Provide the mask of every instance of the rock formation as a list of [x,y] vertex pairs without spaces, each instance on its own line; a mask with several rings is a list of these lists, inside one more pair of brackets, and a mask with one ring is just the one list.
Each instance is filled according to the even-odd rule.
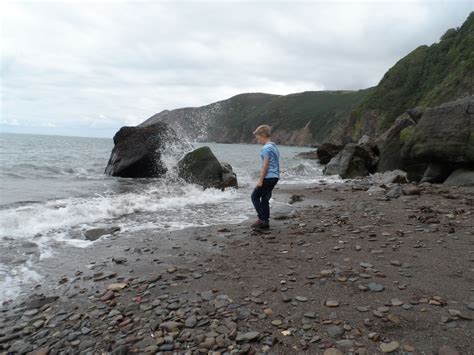
[[206,188],[212,187],[216,188],[237,187],[237,178],[230,165],[226,163],[222,164],[220,163],[212,152],[210,148],[205,146],[188,153],[179,161],[177,166],[178,172],[178,176],[189,183],[194,183],[202,186]]
[[113,149],[105,171],[107,175],[130,178],[140,178],[159,177],[164,175],[167,170],[161,159],[162,150],[165,148],[167,142],[172,142],[176,144],[180,142],[175,133],[166,123],[160,122],[144,127],[130,127],[126,126],[121,128],[115,135],[113,139],[115,145]]

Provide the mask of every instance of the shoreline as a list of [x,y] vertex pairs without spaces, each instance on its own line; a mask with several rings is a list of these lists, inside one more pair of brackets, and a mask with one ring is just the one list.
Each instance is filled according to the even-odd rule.
[[[70,353],[176,353],[232,353],[319,354],[336,347],[340,352],[378,354],[392,347],[395,353],[431,354],[444,346],[455,348],[462,354],[474,353],[469,337],[473,338],[474,294],[474,232],[472,224],[474,189],[429,185],[419,186],[420,194],[388,199],[379,191],[371,195],[367,191],[371,184],[364,179],[339,185],[321,185],[313,187],[287,186],[274,191],[279,200],[296,194],[303,198],[275,220],[269,233],[254,233],[249,228],[250,222],[191,228],[169,232],[137,232],[125,238],[109,237],[93,248],[67,250],[63,255],[71,263],[64,266],[59,257],[50,264],[50,286],[32,289],[30,300],[3,306],[0,327],[0,353],[11,351],[20,353],[40,349],[49,354]],[[34,294],[60,298],[40,301]],[[112,283],[115,291],[106,290]]]

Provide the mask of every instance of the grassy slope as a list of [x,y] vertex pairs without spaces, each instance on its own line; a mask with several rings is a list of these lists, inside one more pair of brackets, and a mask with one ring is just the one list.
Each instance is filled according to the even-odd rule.
[[466,93],[472,93],[474,89],[474,11],[460,28],[448,30],[438,43],[428,46],[420,46],[398,62],[386,73],[377,87],[365,98],[357,109],[353,111],[352,116],[354,124],[348,132],[352,137],[358,139],[364,132],[360,129],[365,126],[362,122],[370,112],[375,112],[378,118],[376,124],[376,131],[379,133],[386,129],[394,122],[395,118],[409,108],[417,106],[430,106],[462,97]]
[[309,123],[309,127],[314,137],[317,141],[322,141],[330,132],[361,100],[370,90],[361,90],[359,91],[333,91],[307,92],[285,96],[274,100],[253,113],[249,118],[255,124],[264,121],[267,117],[275,129],[292,130],[304,127]]

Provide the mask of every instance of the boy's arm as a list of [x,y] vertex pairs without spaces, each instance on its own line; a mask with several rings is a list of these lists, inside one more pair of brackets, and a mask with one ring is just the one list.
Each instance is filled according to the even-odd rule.
[[257,183],[257,187],[259,187],[263,186],[263,181],[268,171],[269,167],[269,158],[265,156],[263,166],[261,174]]

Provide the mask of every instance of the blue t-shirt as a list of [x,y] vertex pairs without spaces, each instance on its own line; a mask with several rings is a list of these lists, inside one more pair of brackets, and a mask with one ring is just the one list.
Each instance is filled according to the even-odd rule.
[[266,178],[280,178],[279,157],[280,155],[276,144],[272,142],[267,142],[263,147],[260,153],[261,158],[262,162],[262,166],[263,168],[264,158],[269,158],[269,168],[265,177]]

